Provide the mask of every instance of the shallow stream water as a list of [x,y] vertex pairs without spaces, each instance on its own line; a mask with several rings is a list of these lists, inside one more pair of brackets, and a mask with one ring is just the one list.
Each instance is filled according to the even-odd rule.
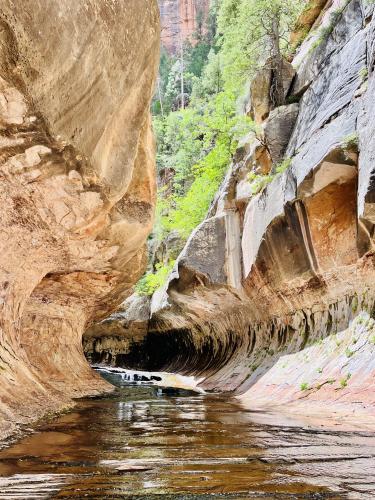
[[375,435],[367,433],[327,432],[303,426],[281,424],[276,417],[248,411],[226,396],[209,395],[142,385],[130,385],[116,374],[106,374],[111,381],[120,386],[113,395],[100,399],[82,400],[72,411],[38,427],[33,433],[12,446],[0,452],[0,499],[16,499],[83,498],[100,499],[137,498],[142,499],[215,499],[225,498],[248,499],[264,498],[271,499],[297,498],[316,499],[360,499],[375,498]]

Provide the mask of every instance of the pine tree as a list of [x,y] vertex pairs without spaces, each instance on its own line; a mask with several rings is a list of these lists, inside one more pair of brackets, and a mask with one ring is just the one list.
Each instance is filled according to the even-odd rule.
[[232,80],[234,86],[238,88],[238,78],[245,80],[252,75],[266,60],[270,61],[274,75],[274,83],[271,98],[275,106],[283,105],[285,97],[282,74],[283,62],[283,52],[288,48],[290,32],[299,14],[306,4],[306,0],[223,0],[219,12],[218,25],[223,47],[223,52],[226,56],[224,63],[228,81]]

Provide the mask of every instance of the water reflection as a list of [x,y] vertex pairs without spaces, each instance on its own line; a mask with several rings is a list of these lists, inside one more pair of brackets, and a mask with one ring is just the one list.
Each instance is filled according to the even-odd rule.
[[278,425],[277,419],[270,425],[262,425],[262,415],[255,416],[224,397],[175,391],[169,395],[157,387],[137,385],[123,387],[110,397],[98,400],[86,400],[79,403],[75,411],[40,427],[38,431],[0,453],[0,499],[33,498],[135,498],[179,498],[259,498],[375,498],[375,436],[371,434],[327,432],[307,428]]

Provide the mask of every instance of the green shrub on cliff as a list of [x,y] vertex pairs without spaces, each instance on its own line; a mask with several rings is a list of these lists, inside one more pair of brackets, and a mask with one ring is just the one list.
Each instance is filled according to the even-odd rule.
[[281,54],[289,49],[289,32],[293,28],[298,17],[308,2],[301,0],[222,0],[218,18],[218,30],[221,35],[221,46],[222,50],[224,79],[227,85],[235,92],[241,92],[243,85],[268,57],[272,57],[275,63],[275,78],[281,77],[278,71],[281,61]]
[[164,219],[163,223],[165,230],[169,231],[176,228],[183,237],[187,238],[193,229],[200,224],[205,216],[209,206],[220,184],[224,172],[230,159],[227,148],[221,146],[217,146],[196,166],[197,174],[190,188],[185,196],[175,199],[175,206]]
[[145,274],[137,284],[135,290],[138,295],[145,296],[150,296],[166,282],[168,276],[172,270],[174,265],[174,261],[170,261],[167,266],[160,263],[156,265],[155,272]]
[[[174,194],[169,198],[170,208],[161,220],[165,231],[177,230],[183,237],[187,238],[193,229],[203,220],[227,169],[237,145],[238,138],[252,128],[252,122],[248,118],[238,116],[235,112],[235,98],[229,93],[221,92],[202,108],[201,103],[195,104],[205,111],[200,116],[200,136],[199,140],[201,149],[204,153],[201,158],[188,169],[184,177],[178,167],[175,177]],[[189,180],[189,187],[184,191],[185,186],[181,184],[182,179]],[[191,149],[190,145],[186,144],[186,151]]]

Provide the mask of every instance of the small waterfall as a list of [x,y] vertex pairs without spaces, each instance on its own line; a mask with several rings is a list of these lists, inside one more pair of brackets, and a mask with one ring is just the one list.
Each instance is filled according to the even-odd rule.
[[121,385],[134,384],[143,384],[141,383],[150,384],[160,382],[164,379],[160,376],[147,372],[136,372],[129,370],[118,368],[105,367],[97,366],[95,369],[102,373],[106,373],[119,378],[121,381]]
[[154,372],[136,371],[114,367],[99,365],[92,365],[93,369],[97,371],[108,381],[114,385],[120,387],[124,387],[128,385],[152,385],[167,388],[173,388],[191,390],[201,393],[204,393],[203,389],[199,388],[198,386],[201,380],[194,377],[164,372]]

